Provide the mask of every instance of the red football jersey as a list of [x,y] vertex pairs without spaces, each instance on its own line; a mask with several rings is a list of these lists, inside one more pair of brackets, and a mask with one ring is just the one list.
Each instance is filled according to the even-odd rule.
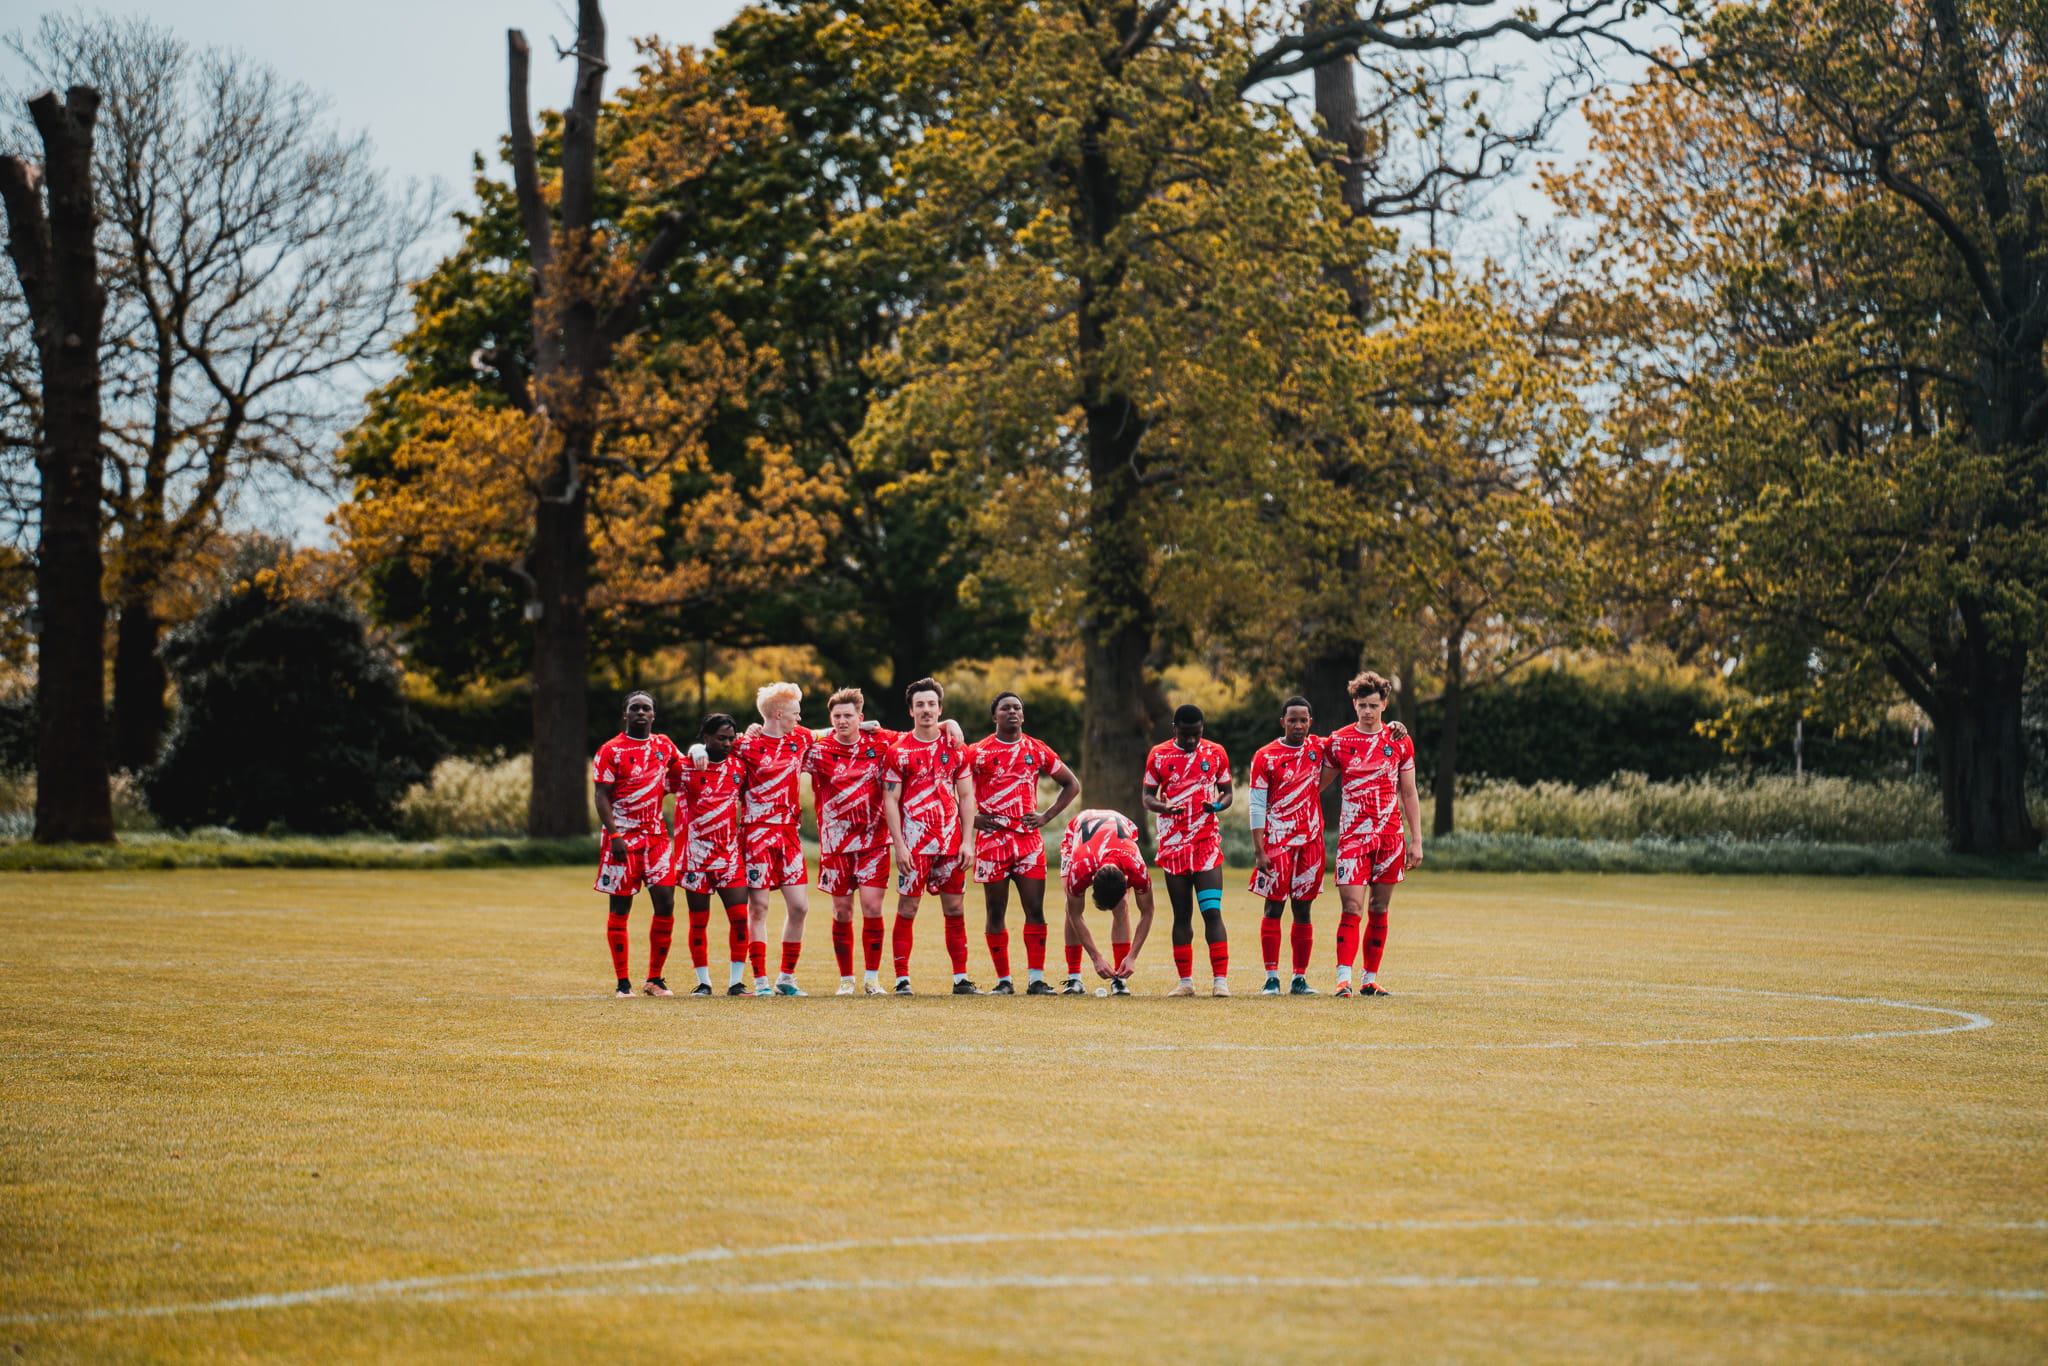
[[1339,835],[1345,841],[1374,838],[1391,822],[1400,820],[1398,802],[1399,774],[1415,770],[1413,738],[1395,735],[1386,726],[1367,735],[1354,724],[1335,731],[1326,741],[1327,763],[1339,771],[1342,795]]
[[686,767],[678,788],[677,817],[678,834],[684,844],[682,867],[688,869],[701,868],[729,849],[736,855],[738,847],[740,794],[738,762],[731,758],[701,769]]
[[815,741],[810,731],[799,726],[783,737],[772,737],[762,732],[738,737],[731,752],[740,765],[741,824],[797,826],[799,819],[799,775],[806,752]]
[[811,745],[803,762],[803,771],[811,775],[813,797],[817,813],[821,853],[831,855],[861,853],[887,845],[888,835],[881,804],[881,777],[886,758],[902,734],[885,729],[859,733],[853,746],[843,745],[831,734]]
[[1269,743],[1255,753],[1250,769],[1249,789],[1267,793],[1264,839],[1268,848],[1287,847],[1319,843],[1323,837],[1324,823],[1319,788],[1327,741],[1311,734],[1298,746],[1290,746],[1283,738]]
[[1063,884],[1070,892],[1084,889],[1102,867],[1113,865],[1123,868],[1128,884],[1137,885],[1149,880],[1145,863],[1139,848],[1137,825],[1119,813],[1101,809],[1090,809],[1079,812],[1073,817],[1061,842],[1061,867]]
[[662,800],[681,778],[684,765],[680,752],[667,736],[653,733],[641,740],[622,733],[601,744],[593,760],[593,782],[612,784],[613,819],[619,832],[666,832],[661,819]]
[[899,783],[904,840],[912,855],[957,856],[962,850],[962,835],[955,791],[956,780],[968,771],[967,749],[944,735],[929,743],[905,733],[890,752],[883,771],[884,782]]
[[1056,753],[1042,742],[1026,734],[1008,744],[992,734],[968,748],[969,765],[975,779],[976,812],[998,818],[1004,830],[1023,830],[1020,820],[1036,809],[1038,779],[1041,774],[1049,776],[1062,772],[1062,764]]
[[1144,769],[1143,783],[1157,786],[1157,797],[1168,804],[1193,806],[1193,814],[1178,816],[1157,815],[1157,861],[1165,867],[1171,851],[1221,836],[1216,813],[1200,810],[1201,804],[1215,799],[1214,787],[1231,783],[1228,755],[1218,743],[1203,738],[1192,751],[1182,750],[1174,740],[1157,745],[1149,752]]

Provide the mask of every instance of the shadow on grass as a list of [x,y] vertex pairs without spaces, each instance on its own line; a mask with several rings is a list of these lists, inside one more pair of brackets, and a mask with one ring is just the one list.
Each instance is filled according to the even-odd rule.
[[320,837],[258,837],[206,832],[183,835],[155,833],[123,834],[119,843],[108,845],[36,845],[25,841],[0,843],[0,871],[75,871],[228,868],[428,869],[595,864],[598,850],[596,836],[551,840],[477,838],[406,842],[375,835]]

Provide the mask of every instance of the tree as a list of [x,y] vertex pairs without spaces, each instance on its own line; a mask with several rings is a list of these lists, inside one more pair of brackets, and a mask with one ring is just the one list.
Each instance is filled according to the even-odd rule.
[[2048,616],[2048,192],[2040,125],[2048,29],[2037,6],[1928,0],[1899,6],[1843,0],[1727,5],[1693,33],[1703,49],[1607,115],[1600,132],[1606,164],[1557,186],[1566,205],[1600,226],[1589,252],[1627,292],[1604,316],[1637,357],[1633,385],[1671,413],[1671,445],[1685,468],[1670,484],[1664,520],[1694,551],[1690,591],[1736,621],[1752,651],[1799,659],[1817,683],[1859,690],[1879,668],[1933,719],[1949,841],[1961,851],[2025,850],[2039,843],[2024,803],[2023,687]]
[[1471,688],[1500,680],[1535,654],[1567,641],[1589,611],[1590,577],[1573,511],[1601,481],[1598,461],[1584,440],[1588,429],[1570,370],[1542,348],[1531,326],[1481,285],[1455,285],[1412,302],[1408,324],[1383,338],[1386,396],[1378,406],[1395,459],[1397,520],[1382,564],[1394,570],[1386,596],[1417,611],[1439,648],[1441,723],[1435,756],[1433,833],[1453,831],[1462,702]]
[[944,243],[956,266],[937,305],[908,332],[896,391],[877,407],[861,437],[864,448],[922,449],[975,487],[992,548],[986,562],[1027,588],[1038,613],[1078,635],[1085,686],[1083,781],[1102,803],[1136,809],[1144,754],[1165,719],[1157,677],[1164,634],[1245,599],[1251,568],[1275,542],[1263,500],[1297,481],[1301,448],[1286,414],[1312,404],[1321,386],[1303,380],[1333,339],[1353,332],[1323,270],[1333,259],[1362,259],[1368,249],[1341,217],[1317,213],[1323,189],[1289,122],[1238,102],[1231,79],[1246,57],[1230,25],[1183,17],[1174,3],[873,6],[852,29],[877,80],[924,82],[945,90],[941,116],[902,161],[890,231]]
[[600,128],[606,35],[597,0],[579,3],[573,98],[550,135],[555,174],[547,181],[528,108],[529,45],[518,30],[508,34],[513,196],[523,245],[529,318],[518,334],[476,349],[472,363],[495,376],[495,387],[454,386],[404,398],[389,474],[365,477],[341,517],[361,558],[408,555],[421,572],[436,555],[491,568],[523,585],[532,637],[534,779],[528,830],[538,838],[587,830],[585,717],[593,558],[600,576],[599,608],[687,602],[707,585],[759,567],[815,561],[826,524],[811,511],[832,494],[768,441],[752,441],[750,479],[706,467],[703,435],[715,414],[738,403],[774,358],[710,319],[700,340],[674,343],[646,330],[648,303],[687,244],[706,172],[728,149],[773,135],[777,120],[718,89],[690,49],[643,44],[644,64]]
[[362,363],[382,352],[403,309],[411,253],[426,217],[388,194],[365,139],[341,137],[325,126],[325,100],[235,53],[195,50],[147,21],[52,16],[10,45],[39,79],[88,83],[103,95],[95,162],[104,279],[111,311],[102,366],[106,509],[112,532],[111,585],[117,622],[113,668],[116,764],[138,770],[154,760],[165,722],[166,676],[157,649],[180,566],[206,549],[239,499],[282,486],[326,483],[328,443],[360,392],[351,383]]
[[37,842],[112,842],[113,826],[105,747],[100,482],[100,343],[107,298],[98,268],[93,170],[94,133],[101,96],[89,86],[73,86],[61,102],[52,90],[38,94],[28,106],[45,152],[40,167],[19,156],[0,156],[0,191],[10,224],[8,248],[30,316],[40,373],[40,438],[35,446],[41,538],[37,550],[36,587],[41,626],[37,633],[38,779],[35,833]]
[[369,638],[362,613],[336,594],[294,595],[287,578],[268,568],[250,575],[167,641],[165,653],[178,687],[179,713],[161,760],[145,773],[144,785],[153,814],[172,827],[223,825],[257,833],[277,829],[318,835],[392,826],[396,801],[411,784],[423,780],[439,755],[439,740],[406,709],[397,670],[387,653]]

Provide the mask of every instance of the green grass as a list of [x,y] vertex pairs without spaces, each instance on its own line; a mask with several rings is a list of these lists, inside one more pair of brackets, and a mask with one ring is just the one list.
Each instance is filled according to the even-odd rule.
[[549,840],[456,838],[411,842],[375,835],[324,837],[257,837],[221,830],[185,834],[153,833],[123,834],[116,844],[39,846],[25,841],[0,843],[0,872],[59,872],[238,868],[428,869],[575,864],[595,865],[598,849],[596,838]]
[[[710,1361],[740,1356],[842,1361],[2037,1361],[2048,1355],[2048,895],[2024,883],[1452,873],[1398,891],[1384,1000],[1258,999],[1254,911],[1235,874],[1227,897],[1238,999],[1168,1000],[1165,944],[1146,950],[1131,999],[613,1000],[587,868],[409,872],[253,870],[0,877],[0,1327],[25,1360]],[[914,971],[927,992],[944,982],[939,924],[926,907]],[[814,920],[802,979],[829,988],[826,927]],[[1316,983],[1329,987],[1329,901],[1319,902]]]

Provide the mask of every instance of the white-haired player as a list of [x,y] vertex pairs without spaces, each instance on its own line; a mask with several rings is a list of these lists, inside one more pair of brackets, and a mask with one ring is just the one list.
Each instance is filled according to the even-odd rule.
[[775,682],[758,689],[756,700],[762,727],[736,739],[733,750],[741,794],[741,847],[749,899],[749,948],[758,994],[768,994],[771,988],[765,973],[767,916],[772,892],[780,888],[785,906],[780,970],[771,991],[779,995],[803,996],[795,980],[807,915],[807,879],[799,833],[799,775],[814,736],[798,723],[802,690],[792,682]]

